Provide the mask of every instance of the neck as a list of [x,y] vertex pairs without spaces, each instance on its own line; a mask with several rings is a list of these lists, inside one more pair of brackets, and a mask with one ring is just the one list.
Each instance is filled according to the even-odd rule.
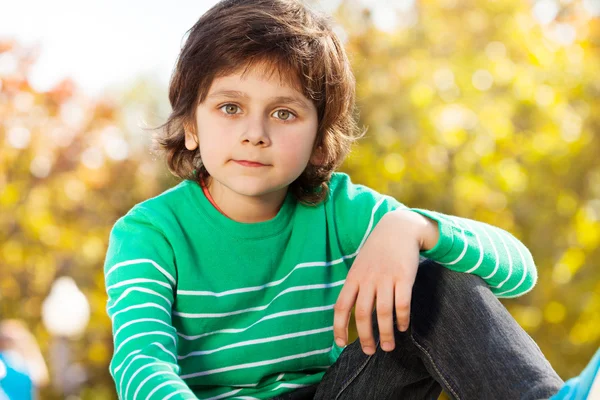
[[213,179],[211,179],[208,185],[209,192],[214,201],[225,215],[229,218],[237,222],[248,223],[255,223],[270,220],[276,216],[284,201],[287,192],[286,188],[260,196],[246,196],[234,192]]

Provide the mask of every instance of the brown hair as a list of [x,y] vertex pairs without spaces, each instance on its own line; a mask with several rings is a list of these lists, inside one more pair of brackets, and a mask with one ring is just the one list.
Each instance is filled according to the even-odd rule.
[[201,161],[199,149],[192,151],[185,148],[185,128],[195,125],[195,114],[198,103],[203,102],[214,79],[235,72],[241,67],[248,68],[259,63],[265,64],[274,72],[300,83],[302,93],[316,105],[318,119],[318,129],[313,151],[318,150],[323,160],[318,166],[310,163],[300,177],[290,185],[290,189],[299,201],[309,204],[316,204],[325,199],[328,193],[328,183],[334,170],[342,163],[352,144],[362,134],[357,127],[355,109],[355,80],[342,44],[332,29],[328,18],[315,12],[298,0],[223,0],[204,14],[189,31],[170,81],[169,94],[172,112],[165,124],[160,127],[162,132],[157,141],[159,146],[165,153],[168,166],[173,174],[183,179],[206,180],[209,176]]

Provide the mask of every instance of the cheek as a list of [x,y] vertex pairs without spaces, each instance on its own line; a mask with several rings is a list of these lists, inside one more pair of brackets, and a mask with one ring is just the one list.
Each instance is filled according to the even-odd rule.
[[281,154],[283,159],[292,164],[304,164],[300,166],[304,168],[310,159],[311,158],[314,139],[310,134],[304,134],[289,138],[281,146]]
[[209,118],[207,118],[202,121],[197,121],[199,143],[202,154],[207,153],[218,152],[222,150],[224,146],[223,146],[226,136],[226,130],[213,121]]

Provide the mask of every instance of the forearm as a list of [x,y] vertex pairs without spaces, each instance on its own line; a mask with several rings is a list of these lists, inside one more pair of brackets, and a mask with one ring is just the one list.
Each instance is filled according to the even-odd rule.
[[415,209],[401,209],[393,212],[395,218],[403,220],[405,224],[410,224],[414,226],[420,236],[421,250],[422,255],[455,271],[475,274],[484,279],[494,294],[499,297],[516,297],[528,291],[534,286],[537,279],[537,271],[529,250],[518,240],[508,232],[481,222],[450,216],[432,211]]

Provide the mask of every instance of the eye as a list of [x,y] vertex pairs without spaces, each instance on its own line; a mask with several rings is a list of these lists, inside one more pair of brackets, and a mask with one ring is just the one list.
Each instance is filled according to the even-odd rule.
[[239,106],[238,106],[234,104],[226,104],[220,107],[220,109],[225,113],[229,115],[234,115],[238,113],[237,111],[240,109]]
[[281,109],[276,111],[271,115],[283,121],[290,121],[296,118],[296,117],[291,111],[283,109]]

